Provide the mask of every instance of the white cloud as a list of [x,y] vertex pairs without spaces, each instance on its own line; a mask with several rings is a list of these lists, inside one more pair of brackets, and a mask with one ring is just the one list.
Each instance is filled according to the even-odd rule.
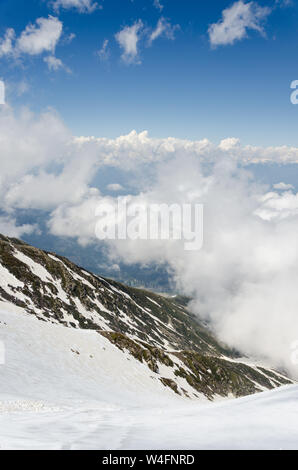
[[52,71],[57,71],[61,69],[63,69],[67,71],[68,72],[70,72],[70,69],[65,66],[62,61],[62,60],[52,55],[53,56],[48,56],[44,58],[44,61],[47,65],[49,70]]
[[72,8],[76,9],[81,13],[91,13],[93,12],[97,9],[101,9],[102,8],[98,3],[93,1],[94,0],[56,0],[53,2],[53,6],[57,11],[61,8],[66,9],[72,9]]
[[291,191],[285,191],[281,194],[274,192],[270,192],[265,194],[261,199],[261,204],[256,213],[265,220],[282,219],[293,217],[298,215],[298,192],[296,195]]
[[282,191],[287,190],[294,189],[294,186],[291,184],[289,184],[282,182],[278,183],[273,185],[273,186],[275,189],[282,190]]
[[177,25],[172,26],[166,19],[162,17],[162,18],[159,19],[156,27],[152,32],[149,37],[148,43],[149,42],[150,46],[154,40],[155,41],[158,37],[165,36],[167,39],[174,40],[175,31],[180,27]]
[[116,191],[114,192],[121,191],[123,189],[122,185],[117,183],[112,183],[107,185],[107,189],[110,191]]
[[163,6],[160,1],[161,0],[154,0],[153,3],[154,6],[161,11],[162,11],[164,7]]
[[27,81],[23,79],[16,85],[16,92],[18,96],[21,96],[29,91],[30,87],[29,83]]
[[109,40],[107,39],[106,38],[103,42],[101,49],[96,52],[97,56],[99,57],[101,61],[105,61],[108,60],[110,54],[109,47]]
[[[141,62],[139,58],[139,43],[142,36],[147,37],[147,43],[150,47],[154,41],[160,37],[165,37],[171,40],[175,40],[175,32],[181,27],[178,25],[172,25],[169,21],[162,17],[158,21],[155,29],[151,30],[145,28],[141,20],[139,20],[131,26],[126,26],[114,36],[123,51],[121,58],[126,64],[139,63]],[[107,45],[107,41],[104,41],[102,50],[97,54],[105,56],[105,48]]]
[[0,39],[0,57],[12,55],[14,51],[13,42],[15,38],[15,33],[14,29],[10,28],[9,27],[6,31],[3,39]]
[[47,18],[39,18],[36,20],[36,24],[29,24],[17,40],[16,46],[16,50],[21,53],[32,55],[38,55],[44,52],[54,52],[57,44],[61,37],[63,28],[63,24],[58,18],[51,16]]
[[69,35],[65,37],[63,41],[65,44],[69,44],[76,38],[76,34],[72,33],[69,34]]
[[14,237],[18,238],[25,234],[30,234],[34,232],[38,232],[38,229],[36,225],[25,224],[21,225],[17,225],[16,219],[12,217],[8,216],[0,216],[0,233],[10,237]]
[[257,31],[264,36],[264,29],[262,23],[271,12],[270,7],[262,7],[253,1],[247,3],[241,0],[236,2],[230,7],[223,10],[222,15],[222,19],[217,22],[218,23],[211,24],[208,30],[210,43],[214,47],[221,45],[231,45],[247,36],[247,30],[253,30]]
[[227,138],[222,140],[219,145],[219,148],[224,151],[230,151],[235,149],[240,144],[240,140],[232,137],[233,138]]
[[[1,160],[0,195],[2,200],[1,207],[4,208],[10,204],[5,201],[13,200],[12,195],[21,184],[25,177],[35,174],[34,168],[40,171],[50,165],[57,166],[63,161],[64,166],[67,161],[67,156],[68,142],[71,140],[72,136],[55,113],[49,111],[37,116],[24,108],[20,114],[16,115],[8,106],[4,107],[0,107],[0,124]],[[16,201],[15,206],[22,203],[20,201]],[[35,198],[37,202],[39,196],[36,193]],[[20,194],[21,198],[25,194]]]
[[147,179],[147,172],[143,169],[149,165],[154,170],[157,165],[175,158],[188,159],[193,157],[204,165],[213,165],[220,161],[233,161],[242,166],[267,162],[284,163],[298,163],[298,148],[282,147],[271,147],[267,148],[247,146],[242,146],[237,139],[229,138],[217,145],[205,139],[194,141],[177,139],[172,137],[156,139],[150,137],[146,131],[138,133],[134,131],[128,134],[113,139],[89,137],[73,137],[61,120],[52,110],[37,116],[25,109],[18,116],[8,107],[0,107],[0,143],[1,147],[0,208],[12,210],[17,208],[50,210],[63,204],[78,204],[92,188],[91,183],[103,167],[123,169],[127,172],[137,173],[138,177],[129,186],[139,188],[143,182],[139,175]]
[[49,56],[44,58],[44,61],[47,63],[49,70],[53,70],[56,71],[61,68],[63,68],[63,64],[61,60],[60,59],[55,57],[56,56]]
[[[55,57],[55,49],[62,36],[63,28],[63,24],[58,18],[51,16],[47,18],[38,18],[34,24],[28,24],[23,32],[17,38],[14,29],[7,29],[3,39],[0,39],[0,57],[7,57],[16,60],[25,55],[38,56],[46,53],[51,54],[43,58],[50,71],[56,71],[62,68],[68,72],[70,71],[59,58]],[[76,36],[71,34],[65,41],[69,42]]]
[[63,24],[58,18],[51,16],[47,18],[38,18],[35,24],[29,24],[17,39],[15,32],[12,28],[7,29],[3,39],[0,39],[0,57],[7,56],[7,57],[18,58],[20,55],[25,54],[36,56],[48,51],[53,54],[62,34],[63,28]]
[[115,35],[115,37],[120,46],[123,50],[122,59],[126,64],[139,63],[138,56],[138,45],[143,28],[143,24],[140,19],[131,26],[126,26]]

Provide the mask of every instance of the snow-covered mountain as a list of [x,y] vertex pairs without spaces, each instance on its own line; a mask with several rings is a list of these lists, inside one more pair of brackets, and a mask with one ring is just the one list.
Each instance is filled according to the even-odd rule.
[[[298,410],[297,385],[291,385],[291,380],[277,372],[236,358],[233,352],[217,341],[203,325],[186,310],[184,299],[170,299],[146,291],[133,289],[106,279],[100,278],[74,265],[65,258],[39,250],[20,241],[0,236],[0,449],[111,449],[164,448],[168,449],[215,448],[295,448],[297,440],[293,411]],[[255,392],[273,389],[260,395]],[[244,395],[252,396],[236,399],[232,398]]]
[[[58,328],[52,332],[60,338],[52,347],[58,349],[63,338],[70,334],[70,330],[77,330],[78,338],[92,337],[107,364],[111,361],[112,353],[103,352],[102,344],[109,345],[108,351],[115,351],[125,366],[121,369],[129,384],[129,360],[139,363],[147,372],[147,379],[178,395],[190,398],[206,397],[211,400],[217,397],[242,396],[292,383],[290,379],[275,371],[256,365],[248,364],[234,357],[232,351],[220,344],[202,324],[188,312],[181,298],[167,298],[142,290],[130,288],[116,282],[98,277],[75,265],[63,257],[37,249],[21,241],[0,236],[0,311],[17,313],[10,328],[17,327],[18,322],[28,322],[33,318]],[[75,362],[81,354],[80,349],[70,342],[67,352]],[[101,354],[95,360],[91,351],[88,360],[91,368],[102,360]],[[107,375],[113,378],[113,373],[107,370]],[[14,367],[22,367],[19,363]]]
[[[298,429],[297,423],[298,403],[298,385],[288,385],[270,391],[236,399],[217,400],[212,403],[201,394],[200,400],[192,400],[174,393],[169,387],[165,387],[148,366],[132,356],[129,351],[122,352],[107,339],[93,330],[69,328],[46,321],[39,321],[35,316],[24,313],[23,309],[12,304],[1,302],[0,311],[0,338],[6,346],[5,364],[0,366],[0,449],[200,449],[297,449]],[[164,367],[162,374],[167,373]]]

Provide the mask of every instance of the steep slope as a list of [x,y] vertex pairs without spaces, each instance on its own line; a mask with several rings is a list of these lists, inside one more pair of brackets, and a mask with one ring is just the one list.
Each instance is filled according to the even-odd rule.
[[255,365],[248,365],[236,360],[230,351],[213,338],[209,331],[194,318],[180,302],[145,291],[129,288],[116,282],[98,277],[75,265],[63,257],[37,249],[18,240],[0,236],[0,297],[4,311],[6,306],[14,306],[42,321],[74,329],[93,330],[121,350],[146,366],[152,377],[178,394],[190,397],[206,397],[211,400],[216,396],[241,396],[291,383],[289,379],[278,373]]
[[6,346],[6,360],[4,365],[0,365],[0,449],[220,449],[224,448],[271,449],[297,449],[297,423],[298,403],[297,386],[293,385],[239,399],[221,400],[211,404],[202,394],[199,401],[179,396],[160,382],[159,375],[152,372],[147,366],[131,356],[129,352],[122,352],[109,341],[95,331],[69,328],[46,321],[38,321],[34,315],[28,315],[19,307],[0,301],[0,338]]

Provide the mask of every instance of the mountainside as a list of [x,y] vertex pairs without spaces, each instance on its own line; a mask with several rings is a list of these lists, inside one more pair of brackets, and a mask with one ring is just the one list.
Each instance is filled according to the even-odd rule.
[[297,385],[292,385],[242,398],[221,400],[211,403],[203,395],[198,401],[181,397],[161,383],[157,375],[128,352],[123,352],[94,330],[75,329],[37,320],[35,316],[24,313],[22,309],[0,301],[0,338],[6,346],[6,363],[0,366],[0,449],[145,449],[297,449],[297,417],[298,410]]
[[[102,341],[108,341],[114,352],[115,346],[119,354],[127,359],[135,360],[147,369],[146,381],[152,381],[182,397],[197,398],[206,397],[211,400],[218,396],[224,397],[233,396],[237,397],[292,383],[292,381],[279,373],[257,365],[246,364],[235,358],[230,350],[218,342],[202,324],[188,312],[186,307],[176,298],[167,298],[142,290],[130,288],[116,282],[99,277],[75,265],[65,258],[30,246],[19,240],[0,236],[0,306],[2,311],[16,312],[29,314],[46,323],[63,326],[69,329],[94,330],[92,338],[98,338],[98,347],[102,348]],[[74,346],[71,350],[73,355],[80,356],[80,350]],[[109,355],[105,354],[105,361],[109,362]],[[19,321],[17,314],[13,321]]]

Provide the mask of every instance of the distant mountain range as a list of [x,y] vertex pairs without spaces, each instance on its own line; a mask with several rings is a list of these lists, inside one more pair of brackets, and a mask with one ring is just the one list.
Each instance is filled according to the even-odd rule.
[[22,241],[0,235],[0,302],[2,311],[7,306],[37,318],[43,322],[60,325],[70,329],[93,330],[119,350],[147,366],[150,379],[160,382],[163,386],[184,397],[195,398],[206,397],[211,400],[217,397],[239,397],[293,383],[291,379],[276,371],[239,359],[235,353],[213,336],[206,326],[188,311],[186,298],[178,297],[167,297],[144,290],[129,287],[114,281],[100,277],[74,264],[65,258],[29,245]]

